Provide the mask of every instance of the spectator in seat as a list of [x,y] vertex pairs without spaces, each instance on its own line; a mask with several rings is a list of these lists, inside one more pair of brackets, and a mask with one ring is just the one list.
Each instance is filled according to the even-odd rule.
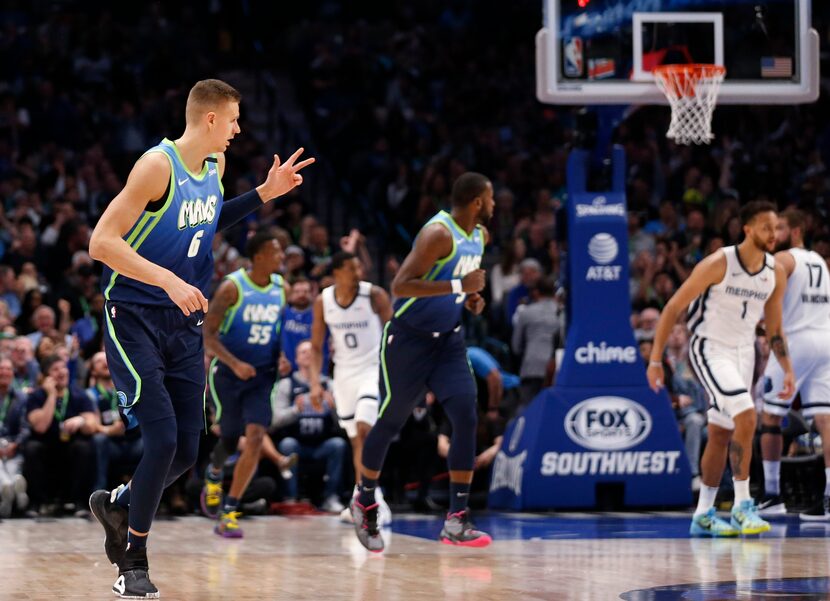
[[341,475],[348,444],[338,433],[337,419],[333,397],[329,388],[329,378],[321,375],[321,384],[325,390],[320,406],[313,406],[309,396],[309,381],[312,353],[311,341],[306,340],[298,344],[296,356],[298,370],[280,381],[273,399],[273,427],[287,435],[278,443],[278,451],[285,456],[298,455],[300,460],[298,467],[293,467],[291,477],[286,481],[288,502],[298,499],[298,470],[302,468],[304,462],[325,462],[326,479],[321,510],[332,513],[340,513],[344,508],[339,499],[339,492],[341,488]]
[[467,353],[475,378],[484,381],[485,385],[484,389],[479,388],[479,400],[485,406],[488,416],[495,417],[504,403],[506,392],[517,390],[520,385],[520,378],[516,375],[504,371],[495,357],[483,348],[475,346],[468,346]]
[[519,263],[526,257],[526,244],[523,238],[517,237],[510,241],[502,253],[501,259],[490,272],[490,285],[491,301],[494,306],[500,306],[505,297],[506,293],[518,285],[520,280]]
[[538,260],[531,258],[526,258],[519,263],[519,273],[520,279],[519,284],[515,286],[508,292],[505,303],[506,318],[508,324],[514,324],[514,317],[519,306],[530,302],[530,296],[532,291],[543,276],[542,267]]
[[[492,465],[501,446],[505,425],[504,420],[496,413],[487,410],[479,397],[476,445],[476,455],[474,463],[474,474],[471,486],[471,497],[478,497],[487,492],[489,485]],[[439,456],[444,460],[448,457],[452,439],[452,426],[449,419],[444,418],[441,422],[438,429],[437,451]],[[475,500],[471,499],[474,504],[479,504]]]
[[700,489],[700,459],[706,424],[706,412],[708,408],[708,401],[705,391],[694,374],[689,361],[689,337],[685,324],[675,324],[667,341],[665,358],[672,370],[671,386],[674,394],[673,403],[677,420],[682,432],[686,453],[689,459],[692,477],[692,490],[696,492]]
[[52,499],[57,498],[74,504],[77,515],[86,516],[87,501],[90,494],[94,469],[94,452],[91,438],[98,430],[98,420],[93,403],[83,390],[69,385],[69,371],[66,362],[55,354],[42,361],[41,370],[44,376],[39,388],[29,395],[26,408],[28,421],[31,427],[31,435],[24,448],[24,474],[29,484],[29,494],[34,505],[43,509],[43,504]]
[[4,300],[8,308],[10,316],[13,322],[20,315],[22,308],[18,291],[18,287],[14,271],[12,268],[6,265],[0,265],[0,300]]
[[[27,335],[35,350],[44,336],[55,337],[56,327],[57,323],[55,310],[47,305],[41,305],[35,309],[32,318],[32,322],[35,328],[35,331]],[[69,326],[69,304],[67,300],[62,300],[58,302],[62,309],[61,333],[65,338],[66,346],[72,346],[72,338],[67,333]]]
[[86,392],[95,405],[99,418],[97,430],[93,437],[96,455],[96,475],[94,489],[109,489],[108,472],[111,465],[117,463],[134,468],[141,458],[144,449],[139,428],[126,429],[118,408],[118,397],[108,367],[105,352],[97,352],[90,361],[89,386]]
[[18,391],[26,395],[32,392],[38,380],[40,373],[40,368],[34,357],[34,348],[29,338],[25,336],[19,336],[14,339],[11,354],[11,359],[14,371],[13,388]]
[[[294,280],[288,300],[288,307],[284,310],[281,337],[282,351],[291,366],[291,372],[298,371],[296,360],[296,350],[301,341],[310,339],[313,316],[312,309],[312,303],[314,299],[311,282],[305,278]],[[323,374],[328,373],[329,355],[329,337],[327,332],[324,344]]]
[[316,224],[310,229],[309,236],[308,245],[304,250],[306,262],[305,268],[307,272],[312,279],[317,280],[324,275],[328,271],[332,256],[332,249],[329,242],[329,234],[327,229],[324,225]]
[[303,249],[299,246],[293,244],[286,247],[285,251],[284,268],[284,273],[286,280],[292,284],[304,278],[305,255]]
[[29,435],[29,429],[25,411],[26,405],[25,396],[13,388],[13,368],[11,360],[5,357],[0,359],[0,518],[9,518],[15,505],[21,511],[25,510],[29,502],[26,493],[27,483],[22,474],[23,448]]
[[548,364],[553,354],[554,346],[554,337],[560,328],[559,306],[555,300],[556,283],[550,276],[539,281],[537,287],[538,300],[517,312],[512,337],[512,350],[521,360],[520,376],[521,380],[520,396],[522,405],[528,404],[540,391],[544,385]]

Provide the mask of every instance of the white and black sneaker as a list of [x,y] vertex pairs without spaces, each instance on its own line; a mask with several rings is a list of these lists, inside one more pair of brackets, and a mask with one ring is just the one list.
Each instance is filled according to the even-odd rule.
[[105,532],[104,548],[108,559],[112,564],[118,565],[123,560],[127,545],[128,525],[128,512],[114,502],[118,489],[112,491],[100,490],[93,492],[89,499],[89,506],[93,515],[103,527]]
[[786,506],[783,499],[780,494],[773,494],[765,493],[764,497],[757,503],[757,512],[759,515],[768,517],[771,516],[785,515],[787,512]]
[[158,589],[152,583],[149,578],[149,572],[146,548],[128,549],[119,565],[119,576],[112,588],[112,592],[124,599],[152,599],[160,597]]
[[800,519],[806,521],[830,521],[830,496],[823,496],[822,501],[817,503],[805,512],[799,514]]

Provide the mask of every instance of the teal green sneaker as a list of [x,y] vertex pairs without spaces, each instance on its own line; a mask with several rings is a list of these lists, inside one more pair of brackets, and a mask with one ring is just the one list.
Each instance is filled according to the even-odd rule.
[[718,537],[733,537],[738,535],[740,531],[724,520],[717,517],[716,512],[714,508],[710,508],[705,514],[694,514],[690,528],[690,535],[695,536]]
[[752,499],[742,501],[739,505],[734,505],[731,511],[731,525],[743,534],[753,535],[769,531],[771,528],[770,524],[764,520],[758,515],[758,511]]

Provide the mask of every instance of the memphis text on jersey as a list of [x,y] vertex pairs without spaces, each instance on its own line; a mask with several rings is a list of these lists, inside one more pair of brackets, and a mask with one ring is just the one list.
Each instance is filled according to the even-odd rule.
[[732,286],[726,286],[725,293],[730,295],[737,296],[741,298],[754,299],[761,301],[765,301],[769,295],[769,292],[753,290]]
[[183,200],[179,211],[177,225],[179,230],[199,226],[207,223],[211,223],[216,215],[216,211],[218,200],[218,196],[213,194],[208,196],[206,200],[199,198],[192,200]]
[[331,329],[342,330],[363,329],[368,328],[370,324],[368,320],[361,320],[363,321],[341,322],[327,323],[326,325]]

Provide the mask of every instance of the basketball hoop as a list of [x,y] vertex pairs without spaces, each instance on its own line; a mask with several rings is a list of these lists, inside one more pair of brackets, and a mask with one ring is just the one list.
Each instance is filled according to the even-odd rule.
[[721,84],[726,74],[725,67],[711,64],[677,64],[657,67],[653,72],[657,85],[666,96],[671,106],[672,112],[671,122],[666,136],[679,144],[709,144],[714,137],[711,131],[711,121]]

